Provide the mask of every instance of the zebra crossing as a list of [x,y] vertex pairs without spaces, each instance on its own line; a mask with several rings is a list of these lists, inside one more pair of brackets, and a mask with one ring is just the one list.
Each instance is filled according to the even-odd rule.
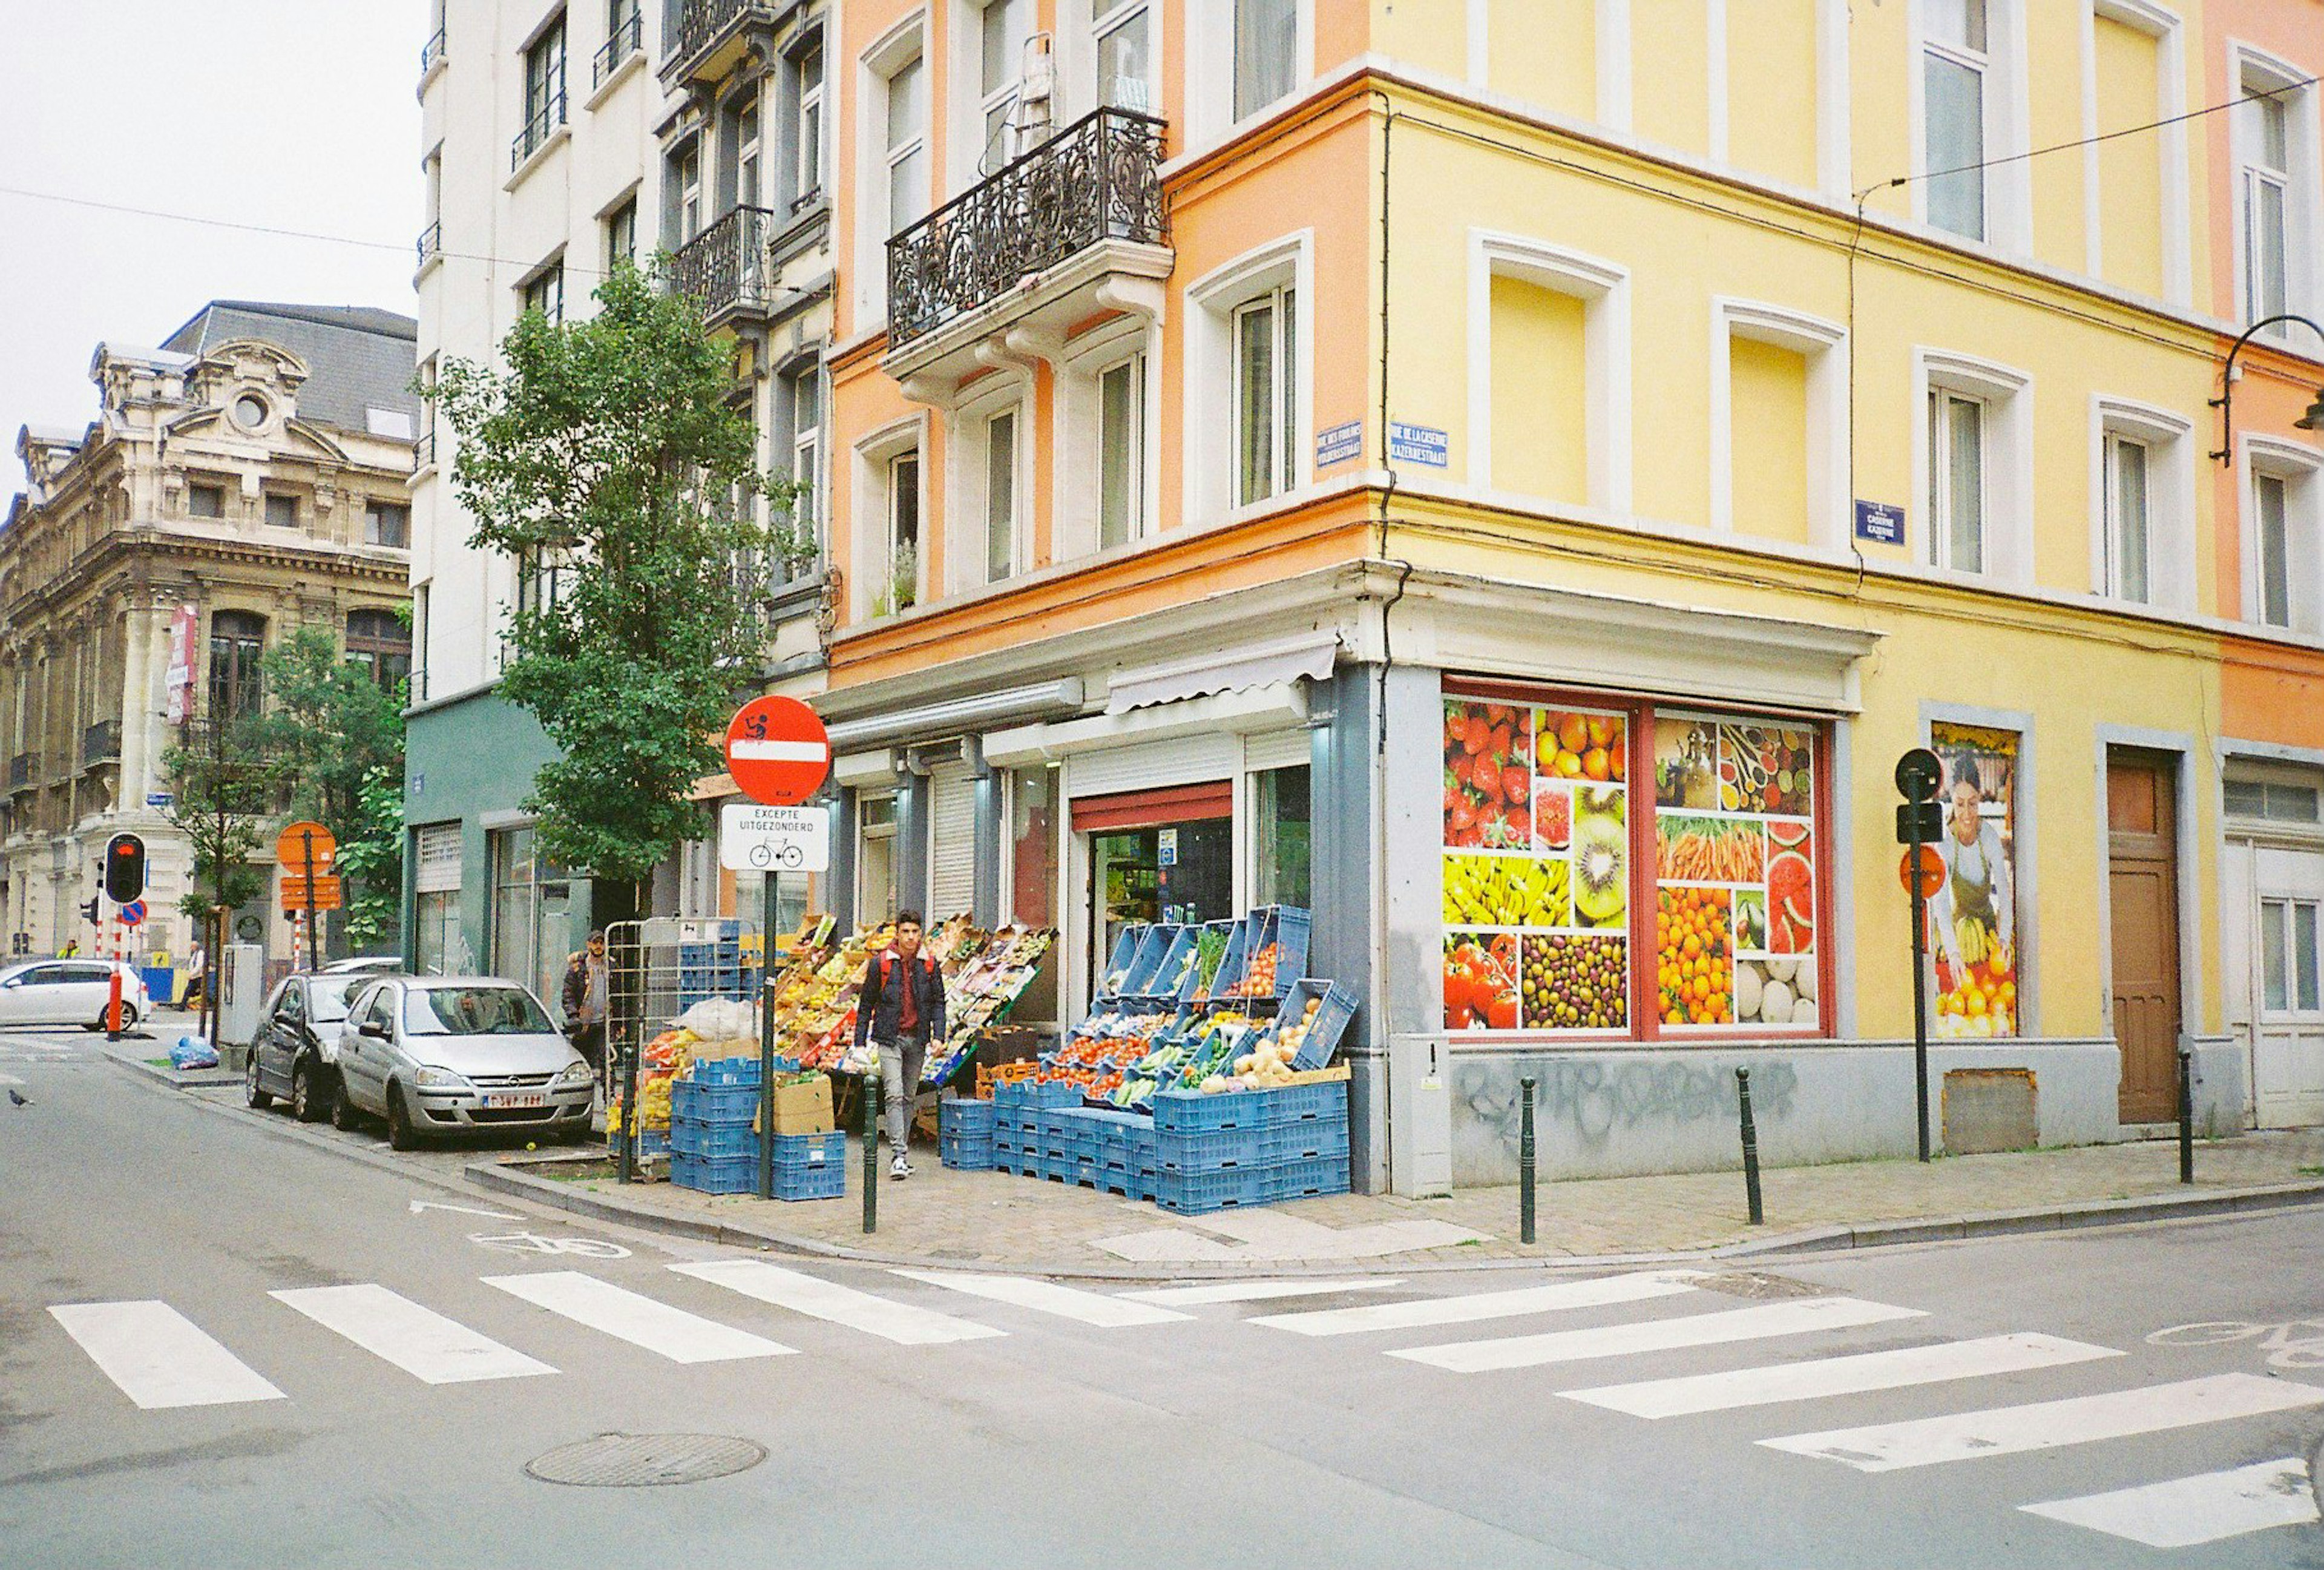
[[[2024,1401],[2024,1381],[2069,1369],[2105,1371],[2125,1351],[2033,1331],[1977,1335],[1875,1351],[1816,1356],[1818,1337],[1878,1325],[1929,1327],[1927,1311],[1839,1295],[1707,1307],[1708,1277],[1667,1269],[1523,1287],[1264,1312],[1240,1320],[1262,1346],[1278,1334],[1412,1369],[1412,1379],[1488,1377],[1548,1381],[1545,1392],[1615,1422],[1731,1416],[1757,1447],[1868,1474],[1908,1472],[2273,1418],[2324,1409],[2324,1388],[2245,1372],[2218,1372]],[[765,1260],[729,1257],[667,1265],[669,1288],[694,1307],[585,1271],[559,1270],[477,1277],[479,1283],[537,1313],[678,1365],[765,1362],[800,1353],[773,1324],[735,1325],[719,1312],[778,1315],[905,1347],[937,1349],[1009,1337],[1015,1313],[1099,1334],[1172,1334],[1171,1325],[1234,1319],[1234,1307],[1389,1294],[1406,1283],[1393,1278],[1242,1282],[1105,1292],[1039,1279],[925,1269],[889,1272],[911,1301]],[[52,1305],[48,1313],[93,1366],[138,1408],[152,1410],[296,1399],[226,1344],[237,1334],[263,1335],[236,1316],[230,1332],[199,1325],[167,1302],[140,1300]],[[2007,1501],[2012,1509],[2062,1525],[2158,1548],[2187,1547],[2319,1519],[2304,1460],[2279,1456],[2072,1498]],[[559,1368],[379,1283],[274,1289],[270,1298],[381,1362],[429,1386],[558,1376]],[[1748,1361],[1711,1371],[1611,1383],[1576,1380],[1561,1370],[1676,1351],[1712,1356],[1729,1348]],[[1820,1428],[1798,1418],[1816,1403],[1879,1392],[1925,1390],[1936,1411],[1883,1423]],[[2008,1378],[2018,1400],[1981,1403],[1978,1381]],[[1616,1323],[1557,1326],[1557,1316],[1610,1308]],[[1522,1334],[1476,1334],[1527,1319]],[[1416,1335],[1467,1336],[1412,1345]]]

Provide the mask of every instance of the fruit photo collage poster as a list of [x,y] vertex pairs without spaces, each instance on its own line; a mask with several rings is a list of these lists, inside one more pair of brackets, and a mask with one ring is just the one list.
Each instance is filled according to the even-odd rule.
[[1928,904],[1929,947],[1937,976],[1934,1028],[1940,1038],[2010,1037],[2017,1032],[2015,867],[2016,784],[2021,738],[2017,732],[1933,723],[1930,744],[1942,763],[1940,796],[1945,823],[1937,846],[1945,866],[1944,881]]
[[1655,864],[1656,888],[1655,970],[1656,1016],[1664,1029],[1700,1027],[1817,1028],[1821,1021],[1817,944],[1816,732],[1811,725],[1725,714],[1658,711],[1654,717]]
[[1629,1028],[1630,836],[1627,772],[1630,719],[1620,712],[1448,698],[1443,705],[1443,997],[1445,1026],[1450,1030],[1623,1031]]

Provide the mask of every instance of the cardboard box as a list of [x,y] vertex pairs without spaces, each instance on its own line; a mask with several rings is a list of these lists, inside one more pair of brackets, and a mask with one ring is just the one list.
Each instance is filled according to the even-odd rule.
[[695,1059],[724,1059],[736,1057],[757,1058],[761,1051],[759,1040],[752,1037],[736,1037],[715,1040],[697,1041],[687,1049]]
[[[773,1131],[778,1135],[827,1133],[835,1128],[830,1080],[827,1076],[818,1076],[814,1080],[777,1086],[774,1095]],[[758,1114],[754,1113],[752,1122],[754,1131],[762,1131]]]

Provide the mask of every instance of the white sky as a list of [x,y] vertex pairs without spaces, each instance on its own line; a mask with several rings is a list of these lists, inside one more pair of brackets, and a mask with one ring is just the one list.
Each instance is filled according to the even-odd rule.
[[0,192],[0,502],[23,485],[14,441],[23,424],[81,428],[97,411],[87,367],[98,341],[154,346],[213,298],[374,306],[413,315],[413,243],[421,226],[420,125],[416,93],[428,0],[0,0],[0,184],[115,204],[379,242],[386,250],[277,237],[60,205]]

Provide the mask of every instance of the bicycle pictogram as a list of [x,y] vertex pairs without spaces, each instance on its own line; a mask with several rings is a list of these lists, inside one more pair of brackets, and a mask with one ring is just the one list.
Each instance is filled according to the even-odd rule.
[[470,1234],[470,1241],[477,1245],[501,1251],[575,1256],[608,1261],[630,1257],[630,1250],[611,1242],[595,1239],[547,1237],[526,1231],[505,1234]]
[[2324,1318],[2307,1318],[2276,1323],[2234,1321],[2200,1322],[2175,1326],[2152,1334],[2145,1338],[2149,1344],[2172,1346],[2200,1346],[2256,1343],[2257,1349],[2266,1353],[2269,1366],[2283,1369],[2324,1367]]

